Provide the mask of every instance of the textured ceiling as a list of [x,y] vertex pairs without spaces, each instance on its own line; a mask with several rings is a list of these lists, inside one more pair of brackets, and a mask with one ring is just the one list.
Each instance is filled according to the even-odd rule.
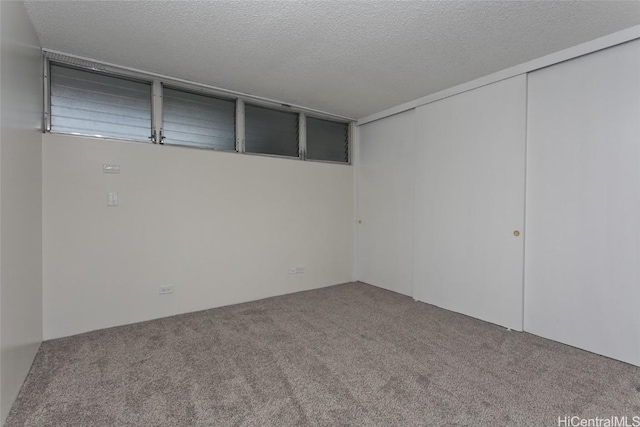
[[44,47],[144,70],[190,80],[357,118],[382,110],[497,71],[640,23],[640,2],[534,1],[477,2],[313,1],[200,2],[38,1],[26,0],[26,7]]

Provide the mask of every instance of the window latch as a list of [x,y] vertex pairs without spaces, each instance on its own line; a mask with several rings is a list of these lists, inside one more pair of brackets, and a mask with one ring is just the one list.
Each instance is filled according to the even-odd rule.
[[164,144],[164,141],[165,137],[161,128],[158,132],[155,128],[152,132],[152,134],[149,138],[153,144]]

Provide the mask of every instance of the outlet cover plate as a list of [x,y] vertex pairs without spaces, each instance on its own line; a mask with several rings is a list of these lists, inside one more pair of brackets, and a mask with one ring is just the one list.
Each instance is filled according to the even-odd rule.
[[120,174],[120,167],[119,165],[111,164],[103,164],[103,173],[110,174]]
[[168,286],[163,286],[159,287],[159,295],[173,294],[173,285],[166,285]]

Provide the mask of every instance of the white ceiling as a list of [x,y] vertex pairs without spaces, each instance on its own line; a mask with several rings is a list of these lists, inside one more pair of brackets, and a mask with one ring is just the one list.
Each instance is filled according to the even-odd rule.
[[44,47],[108,62],[212,85],[357,118],[379,111],[497,71],[640,23],[640,2],[536,1],[479,2],[475,1],[444,2],[408,1],[229,1],[201,2],[40,1],[26,0],[26,7]]

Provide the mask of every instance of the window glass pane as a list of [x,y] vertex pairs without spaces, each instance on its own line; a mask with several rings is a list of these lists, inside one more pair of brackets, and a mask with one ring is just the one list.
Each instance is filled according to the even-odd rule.
[[299,156],[298,133],[298,114],[285,112],[249,105],[245,105],[245,151],[248,152],[297,157]]
[[163,143],[226,150],[235,150],[235,101],[221,99],[167,88],[163,88],[163,126],[165,139]]
[[51,112],[51,131],[75,133],[141,140],[147,140],[151,134],[151,84],[124,79],[109,75],[51,64],[50,70]]
[[346,123],[341,123],[309,117],[306,118],[307,132],[307,158],[314,160],[332,161],[345,163],[349,161],[349,125]]

